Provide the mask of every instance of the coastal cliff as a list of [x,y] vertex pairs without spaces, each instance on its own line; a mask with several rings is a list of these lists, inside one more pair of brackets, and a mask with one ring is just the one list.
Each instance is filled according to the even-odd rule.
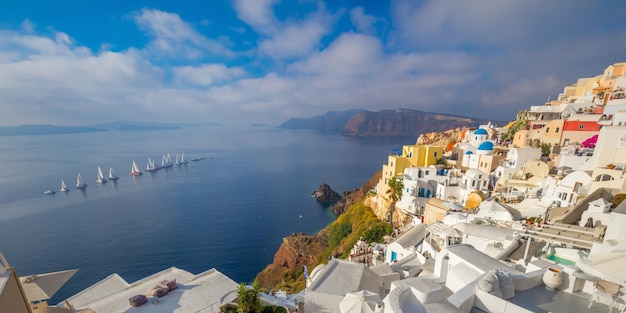
[[[332,224],[313,235],[301,233],[292,234],[284,238],[282,243],[278,249],[274,256],[273,262],[266,267],[263,271],[258,274],[256,278],[260,285],[268,289],[286,289],[292,291],[298,291],[304,289],[304,280],[299,278],[302,274],[304,265],[307,264],[312,271],[312,265],[319,264],[322,259],[320,259],[329,247],[329,229]],[[342,214],[352,205],[361,202],[367,194],[369,190],[372,190],[379,180],[382,172],[378,171],[360,188],[345,193],[340,201],[331,206],[331,210],[337,214]],[[334,251],[329,254],[336,256],[341,255],[341,251]]]
[[[415,136],[427,132],[438,132],[456,128],[475,128],[482,124],[487,124],[490,120],[479,118],[466,117],[407,109],[398,109],[375,112],[363,110],[354,110],[339,112],[329,112],[324,115],[306,119],[305,118],[291,119],[279,126],[280,128],[295,129],[311,129],[339,133],[346,136]],[[495,121],[496,125],[502,122]]]

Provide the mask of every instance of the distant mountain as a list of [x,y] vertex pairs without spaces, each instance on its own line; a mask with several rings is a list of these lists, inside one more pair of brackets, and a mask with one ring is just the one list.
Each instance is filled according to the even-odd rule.
[[93,125],[90,126],[112,130],[129,131],[140,131],[161,130],[165,130],[182,129],[183,127],[204,126],[216,126],[220,124],[216,123],[209,122],[205,123],[167,123],[145,122],[119,121],[106,123]]
[[352,110],[340,111],[328,111],[325,115],[308,118],[292,118],[279,126],[279,128],[290,129],[311,129],[328,132],[340,133],[351,118],[358,113],[367,112],[366,110],[358,109],[350,109]]
[[504,122],[478,118],[466,117],[407,109],[399,109],[395,110],[386,110],[375,112],[364,110],[351,110],[340,112],[331,111],[324,115],[310,118],[292,118],[278,127],[292,129],[312,129],[338,133],[348,136],[416,136],[423,133],[438,132],[460,127],[474,127],[491,122],[496,125],[503,125]]
[[8,127],[0,127],[0,136],[16,136],[39,135],[62,134],[80,133],[97,132],[106,131],[106,129],[100,128],[90,127],[76,126],[78,127],[70,126],[60,126],[41,124],[35,125],[24,125]]

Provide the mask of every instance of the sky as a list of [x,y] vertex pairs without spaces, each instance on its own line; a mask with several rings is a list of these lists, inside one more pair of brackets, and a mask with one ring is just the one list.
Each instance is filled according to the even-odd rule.
[[99,1],[71,0],[0,0],[0,126],[32,124],[83,125],[123,120],[132,121],[185,123],[212,122],[236,125],[259,123],[278,125],[292,117],[311,117],[334,111],[359,108],[374,111],[405,108],[506,121],[513,119],[518,111],[554,98],[578,78],[599,75],[609,65],[626,60],[626,1],[569,0],[565,1],[526,0],[522,1],[483,0],[386,0],[352,1],[267,0]]

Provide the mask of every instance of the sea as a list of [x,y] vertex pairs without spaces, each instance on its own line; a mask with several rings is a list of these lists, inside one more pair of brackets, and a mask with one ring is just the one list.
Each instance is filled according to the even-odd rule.
[[[324,181],[339,193],[360,187],[387,162],[387,157],[394,148],[415,143],[416,137],[357,138],[306,130],[290,130],[268,127],[196,126],[179,129],[144,131],[112,131],[72,134],[0,137],[0,251],[21,276],[73,269],[79,270],[49,302],[58,303],[114,273],[118,273],[130,283],[170,267],[177,267],[196,274],[215,268],[237,282],[249,283],[270,263],[284,237],[299,232],[314,234],[337,218],[325,205],[310,196]],[[184,154],[189,163],[136,177],[129,176],[133,160],[144,170],[149,156],[158,165],[167,152],[173,157]],[[98,165],[107,176],[110,167],[120,178],[117,182],[96,183]],[[75,188],[78,172],[89,186],[83,191]],[[66,193],[58,192],[62,178],[71,190]],[[43,195],[46,189],[56,190],[55,195]]]

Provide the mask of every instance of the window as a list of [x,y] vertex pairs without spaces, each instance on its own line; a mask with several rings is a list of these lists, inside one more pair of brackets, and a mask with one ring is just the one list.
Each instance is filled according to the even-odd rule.
[[474,187],[476,182],[477,181],[472,181],[472,187]]
[[599,174],[595,179],[596,182],[603,181],[607,181],[614,180],[614,179],[611,175],[605,174]]
[[429,171],[425,171],[425,175],[429,175]]
[[558,133],[560,129],[558,126],[555,131],[555,133]]
[[579,125],[579,129],[584,129],[584,125]]
[[547,127],[545,132],[548,133],[549,133],[549,129],[551,128]]
[[436,152],[434,152],[434,157],[437,157],[438,153]]

